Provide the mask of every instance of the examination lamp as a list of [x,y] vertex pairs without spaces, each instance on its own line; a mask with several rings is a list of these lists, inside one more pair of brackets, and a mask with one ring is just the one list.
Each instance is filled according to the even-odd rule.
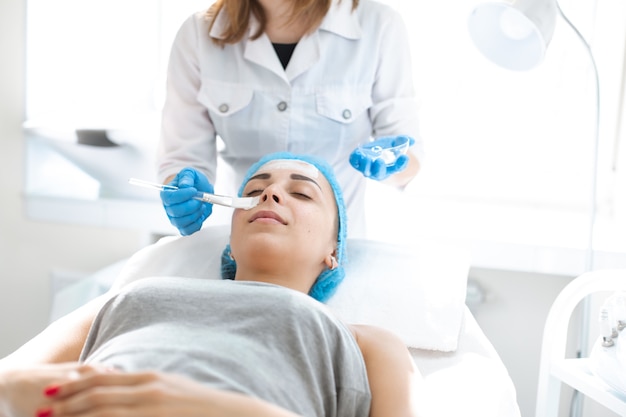
[[508,69],[521,71],[530,69],[542,62],[548,45],[552,38],[556,22],[557,6],[555,0],[519,0],[510,2],[491,2],[478,5],[471,14],[468,24],[470,34],[477,48],[490,60],[499,65]]
[[[556,0],[509,0],[484,3],[474,8],[469,18],[468,27],[470,35],[477,49],[489,60],[502,67],[516,71],[530,70],[542,62],[555,29],[557,13],[569,25],[585,48],[592,65],[595,83],[595,131],[594,136],[591,174],[589,226],[585,265],[586,272],[593,270],[593,244],[596,213],[597,175],[599,135],[600,96],[598,71],[591,48],[583,36],[564,14]],[[579,355],[585,358],[588,344],[589,301],[587,297],[583,302],[583,308],[579,349]],[[574,395],[570,415],[580,415],[582,399],[577,390]],[[540,387],[538,403],[546,401]],[[542,363],[540,372],[544,372],[545,364]]]

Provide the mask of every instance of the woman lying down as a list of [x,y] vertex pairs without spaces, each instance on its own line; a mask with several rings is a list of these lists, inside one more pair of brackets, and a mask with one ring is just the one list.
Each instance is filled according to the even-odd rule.
[[373,327],[344,325],[320,302],[330,297],[342,280],[346,235],[345,209],[341,193],[329,165],[314,158],[283,153],[266,156],[250,169],[239,193],[244,196],[260,196],[260,204],[251,210],[234,210],[230,241],[223,255],[223,280],[168,277],[146,278],[127,285],[114,294],[107,294],[56,322],[11,355],[0,361],[0,417],[122,416],[145,417],[225,416],[396,417],[416,415],[411,393],[419,376],[404,344],[389,332]]

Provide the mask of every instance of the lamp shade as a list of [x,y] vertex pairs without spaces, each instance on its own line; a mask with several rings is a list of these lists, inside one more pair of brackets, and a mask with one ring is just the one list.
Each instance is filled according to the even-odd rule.
[[553,34],[556,21],[557,7],[555,0],[510,0],[506,2],[491,2],[478,5],[470,15],[468,25],[471,38],[478,49],[491,61],[503,67],[513,70],[522,71],[531,69],[542,62],[545,52]]

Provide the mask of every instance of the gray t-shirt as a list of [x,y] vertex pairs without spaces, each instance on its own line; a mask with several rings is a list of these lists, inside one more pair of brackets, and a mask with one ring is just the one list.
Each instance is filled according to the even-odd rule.
[[127,371],[156,370],[184,375],[213,387],[238,392],[263,399],[304,416],[327,417],[369,416],[371,397],[364,362],[359,348],[350,331],[322,304],[305,294],[275,285],[264,283],[169,277],[143,279],[127,286],[105,305],[94,321],[80,359],[88,363],[101,363]]

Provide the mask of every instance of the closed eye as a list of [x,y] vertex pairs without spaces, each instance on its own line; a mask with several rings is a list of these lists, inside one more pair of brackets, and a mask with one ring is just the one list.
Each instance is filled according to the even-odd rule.
[[255,189],[257,190],[253,190],[246,193],[245,194],[246,197],[251,197],[259,195],[264,191],[261,189]]
[[312,199],[309,195],[299,192],[293,192],[292,195],[296,196],[296,197],[310,200]]

